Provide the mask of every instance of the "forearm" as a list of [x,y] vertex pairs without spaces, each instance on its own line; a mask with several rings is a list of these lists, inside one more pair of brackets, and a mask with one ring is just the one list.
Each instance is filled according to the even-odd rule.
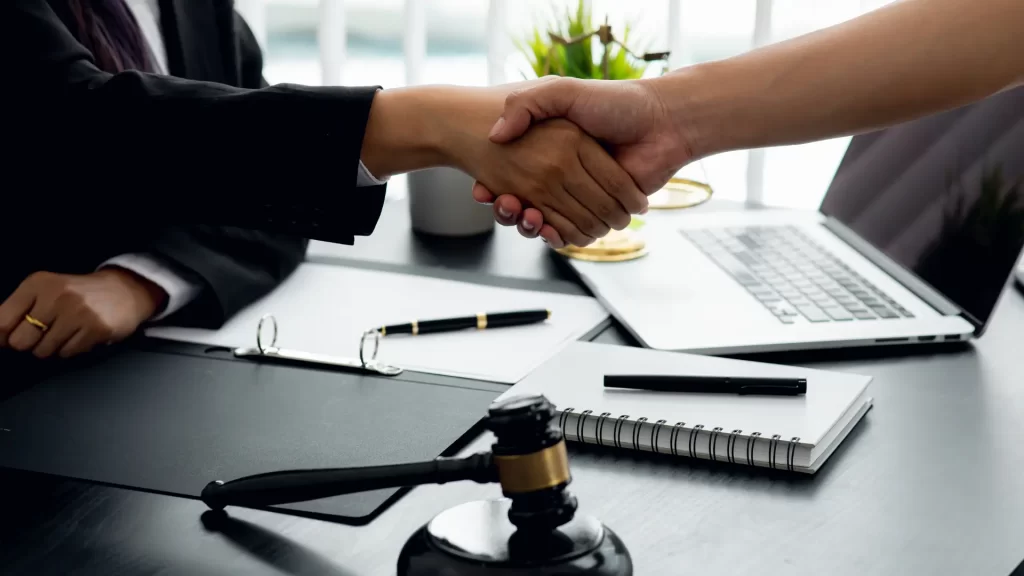
[[1020,45],[1020,27],[1024,19],[1024,1],[1009,0],[905,0],[833,27],[725,60],[691,67],[652,81],[681,132],[685,133],[699,156],[735,149],[791,144],[861,132],[961,105],[988,95],[1024,80],[1024,52]]
[[374,98],[362,145],[361,158],[367,169],[378,178],[386,178],[396,174],[440,166],[455,167],[472,174],[482,147],[488,146],[487,133],[501,113],[507,88],[473,88],[449,86],[423,86],[382,91]]

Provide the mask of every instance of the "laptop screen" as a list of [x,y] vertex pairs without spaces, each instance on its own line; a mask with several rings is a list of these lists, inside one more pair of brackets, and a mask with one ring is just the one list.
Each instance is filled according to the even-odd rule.
[[1014,88],[971,105],[853,138],[823,201],[821,212],[835,219],[949,299],[980,323],[986,324],[1024,246],[1024,87]]

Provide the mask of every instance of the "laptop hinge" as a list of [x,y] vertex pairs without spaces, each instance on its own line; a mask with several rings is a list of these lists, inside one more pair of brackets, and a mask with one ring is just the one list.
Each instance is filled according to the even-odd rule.
[[913,273],[894,261],[835,218],[827,217],[823,225],[841,239],[913,293],[940,313],[948,316],[959,315],[972,324],[977,331],[982,325],[977,319],[959,307],[930,285]]

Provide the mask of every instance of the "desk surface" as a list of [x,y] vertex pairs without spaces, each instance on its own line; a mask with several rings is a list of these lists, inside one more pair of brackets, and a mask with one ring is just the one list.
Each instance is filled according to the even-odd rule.
[[[793,477],[662,458],[573,451],[574,485],[583,512],[596,515],[625,539],[640,575],[893,574],[960,574],[1006,576],[1024,559],[1024,385],[1020,344],[1024,339],[1024,297],[1012,289],[1004,296],[989,333],[974,345],[886,357],[848,351],[828,356],[773,358],[782,361],[872,374],[875,407],[815,477]],[[352,527],[236,508],[227,522],[213,523],[200,502],[57,479],[0,472],[0,565],[4,574],[206,575],[210,574],[391,575],[404,538],[437,512],[466,500],[498,495],[496,487],[467,484],[417,488],[367,527]],[[432,242],[409,234],[404,204],[389,204],[377,234],[344,251],[342,258],[371,261],[380,266],[428,273],[467,274],[488,282],[524,283],[561,291],[577,290],[570,275],[547,256],[542,243],[521,241],[512,229],[503,229],[472,252],[459,251],[457,242]],[[614,327],[599,337],[600,341],[630,344],[628,337]],[[313,247],[313,259],[339,258],[337,247]],[[482,438],[470,450],[486,447]]]

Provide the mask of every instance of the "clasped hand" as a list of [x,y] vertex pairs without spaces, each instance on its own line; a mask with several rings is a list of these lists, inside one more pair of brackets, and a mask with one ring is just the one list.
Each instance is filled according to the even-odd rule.
[[[588,154],[584,167],[591,173],[608,174],[608,179],[594,178],[606,191],[619,200],[631,196],[620,192],[627,186],[619,181],[622,172],[629,177],[633,189],[643,194],[643,202],[623,202],[621,206],[631,214],[647,212],[646,196],[660,190],[681,167],[696,156],[690,143],[695,139],[683,126],[676,125],[663,98],[654,84],[644,81],[608,81],[548,77],[522,84],[506,96],[502,115],[491,131],[490,141],[508,146],[539,140],[546,126],[552,125],[552,118],[566,119],[553,125],[568,133],[567,121],[587,134],[581,137]],[[536,202],[537,195],[520,191],[513,183],[503,182],[496,184],[479,177],[472,194],[479,203],[494,203],[495,220],[504,226],[517,225],[522,236],[533,237],[540,236],[555,247],[571,244],[582,246],[603,235],[594,227],[585,227],[585,237],[581,237],[579,224],[561,210],[561,205]],[[621,229],[623,214],[612,209],[609,201],[591,187],[583,194],[576,179],[565,181],[565,188],[578,201],[616,229]],[[591,138],[598,139],[607,155],[596,153]],[[608,180],[616,182],[611,189],[602,184]],[[552,158],[552,163],[566,160],[558,155]]]

